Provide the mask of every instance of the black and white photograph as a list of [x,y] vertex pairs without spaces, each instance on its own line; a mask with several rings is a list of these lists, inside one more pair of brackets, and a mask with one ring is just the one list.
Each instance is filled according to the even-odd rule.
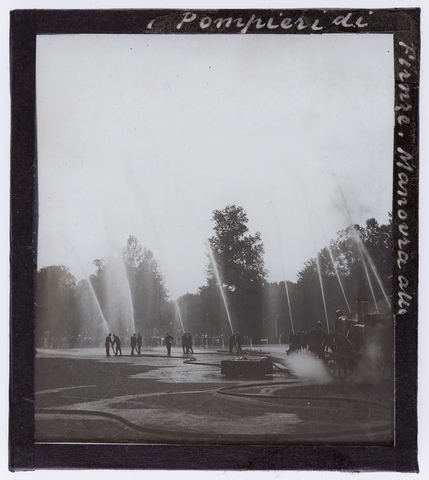
[[[34,56],[34,165],[29,205],[33,282],[25,294],[33,298],[33,325],[26,334],[33,368],[33,440],[35,449],[79,445],[119,448],[123,446],[279,447],[330,448],[344,456],[332,460],[333,469],[360,469],[345,453],[347,448],[389,451],[381,470],[415,471],[415,410],[417,297],[417,234],[419,10],[191,10],[142,10],[106,11],[97,31],[97,15],[40,12],[32,45]],[[405,419],[397,394],[407,389],[401,382],[405,371],[409,372],[409,439],[401,444]],[[399,444],[411,449],[402,466],[389,463]],[[25,12],[15,14],[16,31],[23,27]],[[378,465],[368,457],[361,465]],[[114,27],[109,15],[121,21]],[[291,469],[280,460],[279,469]]]

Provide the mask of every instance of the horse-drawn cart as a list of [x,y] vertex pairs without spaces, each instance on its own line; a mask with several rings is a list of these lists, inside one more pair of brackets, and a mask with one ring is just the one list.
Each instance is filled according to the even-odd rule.
[[354,373],[359,365],[365,369],[370,370],[374,373],[378,373],[393,365],[393,317],[389,314],[364,315],[359,322],[345,318],[340,322],[336,324],[336,331],[328,334],[317,328],[301,336],[301,348],[319,357],[325,364],[330,374],[336,377],[347,377]]

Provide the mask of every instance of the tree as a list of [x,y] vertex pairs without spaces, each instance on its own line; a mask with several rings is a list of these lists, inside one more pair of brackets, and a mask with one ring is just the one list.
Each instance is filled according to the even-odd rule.
[[126,248],[123,249],[122,255],[127,271],[131,289],[135,313],[135,321],[137,330],[149,332],[155,328],[164,330],[169,324],[172,319],[172,310],[169,304],[169,294],[165,284],[165,280],[158,262],[155,258],[152,251],[143,246],[138,242],[137,238],[131,235],[128,239]]
[[[216,235],[210,238],[209,240],[215,259],[222,274],[222,280],[225,287],[232,292],[236,290],[243,291],[250,285],[255,282],[261,284],[265,280],[266,274],[263,257],[264,249],[260,233],[256,232],[255,236],[249,235],[245,235],[249,230],[247,226],[248,218],[242,207],[231,205],[222,210],[214,210],[212,219],[215,223],[214,230]],[[213,277],[215,272],[209,270],[209,276]]]
[[129,267],[137,269],[143,261],[145,253],[142,246],[138,241],[137,238],[132,235],[130,235],[127,241],[127,245],[122,251],[123,260]]
[[230,205],[221,210],[214,210],[212,219],[215,223],[214,229],[215,235],[208,240],[213,256],[209,255],[210,261],[207,271],[208,286],[223,288],[231,307],[233,319],[237,328],[243,335],[247,335],[259,341],[261,333],[262,319],[262,306],[263,286],[267,272],[264,268],[264,248],[259,231],[253,235],[249,234],[247,215],[242,207],[234,205]]
[[36,346],[40,347],[47,346],[60,346],[65,337],[69,342],[71,338],[77,336],[79,328],[75,305],[75,298],[76,280],[67,267],[63,265],[53,265],[55,266],[44,267],[37,272],[35,297],[36,309]]
[[335,311],[339,308],[350,315],[349,306],[352,312],[357,299],[368,298],[371,311],[383,313],[389,310],[388,300],[391,295],[392,231],[391,223],[384,225],[379,225],[375,218],[366,220],[365,228],[358,225],[351,225],[345,229],[338,232],[337,238],[331,241],[328,247],[323,248],[318,254],[317,260],[313,258],[306,261],[304,267],[298,274],[297,291],[300,306],[298,316],[303,329],[313,328],[318,319],[324,324],[323,302],[318,267],[323,286],[328,316],[331,322],[335,315]]
[[[168,293],[159,264],[150,250],[140,244],[137,238],[131,235],[128,239],[125,247],[121,250],[121,254],[94,261],[97,271],[90,279],[103,313],[110,327],[127,338],[132,334],[131,329],[141,333],[146,336],[152,336],[154,327],[163,331],[169,325],[173,315],[169,304]],[[130,324],[130,318],[134,318],[134,325]]]
[[[199,333],[207,331],[207,326],[205,323],[205,315],[203,314],[202,301],[203,295],[187,293],[177,299],[177,308],[179,309],[186,329],[195,333]],[[209,332],[213,334],[217,332]]]
[[331,248],[336,259],[337,268],[342,271],[347,279],[353,279],[355,297],[368,297],[373,295],[370,285],[376,287],[374,294],[383,303],[384,292],[391,293],[392,235],[392,224],[379,225],[375,218],[367,219],[365,228],[356,225],[352,225],[338,233],[338,239],[331,242]]

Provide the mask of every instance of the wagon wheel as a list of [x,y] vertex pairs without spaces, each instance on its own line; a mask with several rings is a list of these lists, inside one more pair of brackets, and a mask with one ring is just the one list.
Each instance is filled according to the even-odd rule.
[[334,333],[325,339],[322,346],[322,352],[323,358],[331,375],[340,378],[346,377],[352,374],[356,365],[356,361],[354,357],[353,348],[351,343],[343,334]]

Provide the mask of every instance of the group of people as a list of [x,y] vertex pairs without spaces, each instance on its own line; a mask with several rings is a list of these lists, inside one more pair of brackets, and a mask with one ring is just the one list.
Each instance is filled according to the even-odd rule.
[[192,354],[194,353],[193,348],[193,341],[192,336],[190,332],[184,332],[183,336],[182,337],[182,344],[183,354],[185,355]]
[[303,331],[294,333],[292,330],[289,336],[289,349],[287,352],[288,354],[293,352],[294,351],[299,351],[305,348],[307,344],[306,341],[305,336],[305,332]]
[[113,339],[111,333],[109,333],[105,340],[106,356],[110,356],[110,349],[111,347],[114,354],[115,355],[122,355],[121,342],[120,338],[117,335],[113,334]]
[[238,331],[237,333],[232,334],[229,339],[229,353],[233,353],[234,349],[236,349],[236,351],[237,355],[242,352],[241,343],[241,337]]
[[[109,333],[105,340],[106,356],[110,356],[111,349],[115,356],[118,355],[122,355],[121,340],[118,335]],[[130,340],[131,356],[140,355],[143,339],[142,335],[139,333],[133,333]],[[193,345],[193,338],[190,332],[184,332],[181,340],[183,352],[183,355],[194,354]],[[235,349],[238,356],[242,352],[242,341],[239,332],[237,332],[230,336],[229,343],[229,352],[232,353]],[[171,349],[174,339],[174,337],[167,331],[164,338],[164,344],[167,350],[167,356],[171,356]]]
[[315,328],[306,333],[304,331],[295,333],[292,331],[289,337],[289,349],[286,354],[303,350],[311,352],[318,356],[321,356],[321,350],[323,342],[326,338],[326,333],[322,329],[322,325],[320,321],[318,321],[315,326]]
[[[320,357],[322,357],[323,342],[326,341],[327,335],[322,328],[322,324],[319,320],[315,326],[315,328],[306,333],[303,331],[294,333],[292,330],[289,336],[289,347],[288,354],[302,350],[311,352]],[[334,331],[336,334],[340,334],[347,337],[349,331],[356,322],[356,321],[348,318],[341,310],[337,310]],[[357,339],[359,342],[361,339]]]
[[134,332],[130,340],[131,352],[131,356],[135,355],[134,351],[135,352],[139,355],[141,354],[141,348],[143,339],[140,333],[139,332],[137,336]]
[[214,335],[206,333],[202,333],[198,334],[198,333],[194,335],[193,344],[198,347],[213,347],[211,346],[219,347],[223,347],[224,345],[224,339],[223,335]]
[[[105,340],[106,356],[110,356],[110,349],[112,349],[114,355],[122,355],[121,340],[117,335],[109,333]],[[131,355],[134,356],[136,351],[137,355],[141,355],[142,337],[139,332],[137,336],[134,332],[130,340],[131,351]]]

